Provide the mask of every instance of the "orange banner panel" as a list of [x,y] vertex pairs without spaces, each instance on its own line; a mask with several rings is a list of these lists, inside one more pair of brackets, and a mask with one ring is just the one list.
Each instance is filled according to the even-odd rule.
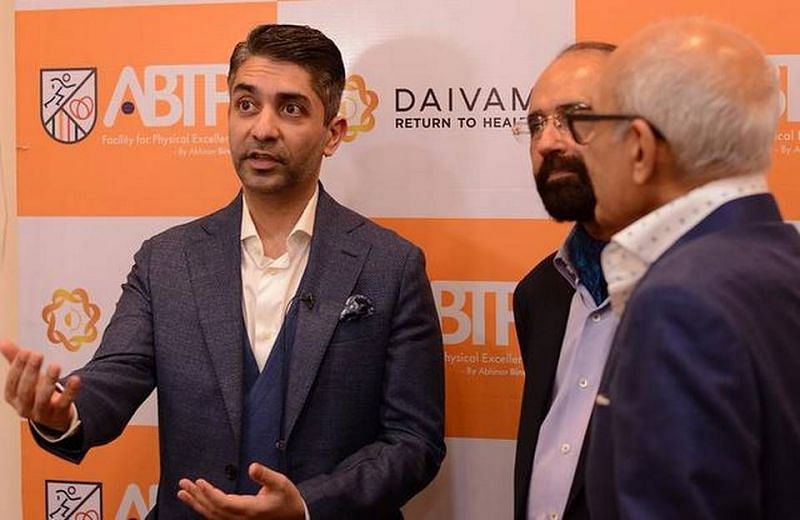
[[22,485],[25,519],[58,518],[83,518],[87,519],[112,518],[141,519],[154,504],[151,500],[151,487],[157,484],[159,472],[157,428],[149,426],[129,426],[117,440],[106,446],[94,448],[79,465],[69,463],[42,450],[34,441],[27,422],[21,422]]
[[380,223],[391,228],[422,247],[426,251],[427,266],[441,318],[445,347],[446,401],[446,436],[453,437],[516,439],[524,373],[513,323],[512,294],[517,282],[538,262],[558,248],[568,232],[570,225],[537,220],[382,219]]
[[256,24],[276,21],[276,2],[257,3],[128,7],[93,9],[18,11],[16,15],[17,77],[18,209],[20,215],[105,215],[180,216],[204,214],[227,203],[239,186],[230,162],[226,122],[227,104],[226,67],[232,47]]
[[626,0],[576,0],[576,36],[577,40],[598,39],[619,44],[639,29],[658,20],[686,16],[702,16],[736,26],[757,39],[767,52],[778,54],[795,52],[798,48],[794,27],[800,13],[800,4],[778,0],[766,0],[758,2],[731,2],[727,0],[673,0],[661,2],[645,2],[637,3]]
[[419,219],[381,218],[375,220],[380,224],[392,229],[421,247],[425,251],[429,276],[433,280],[469,280],[518,281],[540,260],[558,248],[571,228],[571,224],[560,224],[548,220],[504,219]]
[[769,177],[770,188],[775,193],[785,218],[792,220],[800,219],[800,129],[800,87],[791,84],[800,82],[800,43],[797,38],[796,22],[800,17],[800,4],[783,0],[768,0],[757,2],[731,2],[723,0],[673,0],[666,2],[632,2],[625,0],[576,0],[576,40],[600,40],[620,44],[639,29],[651,23],[664,19],[685,16],[701,16],[733,25],[753,37],[780,68],[784,97],[784,112],[774,146],[773,167]]

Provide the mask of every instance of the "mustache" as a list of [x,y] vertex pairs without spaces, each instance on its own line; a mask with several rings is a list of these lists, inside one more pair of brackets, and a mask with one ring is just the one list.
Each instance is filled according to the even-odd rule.
[[583,160],[579,157],[566,155],[558,153],[551,153],[544,156],[543,161],[536,176],[535,175],[537,184],[545,185],[554,172],[560,171],[562,172],[566,171],[575,173],[581,182],[590,184],[587,168]]
[[261,148],[257,148],[249,150],[245,153],[244,158],[247,159],[255,159],[264,158],[281,163],[286,163],[287,161],[285,154],[280,151]]

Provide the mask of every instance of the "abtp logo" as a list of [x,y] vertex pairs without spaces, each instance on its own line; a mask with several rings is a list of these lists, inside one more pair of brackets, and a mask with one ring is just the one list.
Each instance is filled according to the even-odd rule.
[[197,64],[195,65],[151,65],[144,67],[142,82],[134,68],[126,65],[121,72],[104,115],[103,122],[106,127],[112,127],[119,113],[130,115],[137,111],[143,125],[147,127],[170,127],[180,123],[185,127],[195,127],[199,105],[203,106],[204,114],[203,124],[207,127],[215,127],[217,123],[217,105],[229,103],[228,88],[218,89],[219,80],[225,78],[227,73],[227,64]]
[[96,121],[97,89],[97,68],[67,68],[65,69],[40,69],[40,113],[43,126],[48,135],[56,141],[66,144],[74,144],[86,138],[94,127]]

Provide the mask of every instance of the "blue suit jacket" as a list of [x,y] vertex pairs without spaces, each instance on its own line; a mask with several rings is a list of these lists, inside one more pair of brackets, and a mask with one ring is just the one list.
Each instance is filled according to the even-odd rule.
[[794,227],[783,223],[772,196],[758,195],[731,201],[711,214],[667,251],[641,280],[630,299],[616,336],[600,392],[610,398],[608,406],[596,406],[588,463],[587,490],[592,519],[629,518],[723,519],[796,518],[800,511],[800,494],[796,488],[800,471],[800,237]]
[[[321,189],[303,288],[315,298],[313,306],[299,305],[294,345],[290,362],[282,439],[286,439],[287,476],[298,485],[314,520],[329,518],[390,518],[400,516],[399,508],[435,477],[443,457],[443,371],[441,333],[421,250],[391,232],[342,207]],[[162,518],[175,519],[196,516],[176,497],[178,479],[204,477],[228,493],[234,490],[238,473],[247,469],[238,467],[243,399],[243,338],[240,231],[241,195],[232,204],[214,214],[167,231],[146,241],[138,253],[114,315],[91,363],[77,372],[84,382],[77,403],[82,423],[80,434],[68,442],[44,447],[78,463],[90,447],[110,442],[120,434],[134,412],[153,389],[157,389],[161,472],[156,513]],[[349,295],[366,295],[374,304],[374,315],[355,321],[340,321],[340,314]]]

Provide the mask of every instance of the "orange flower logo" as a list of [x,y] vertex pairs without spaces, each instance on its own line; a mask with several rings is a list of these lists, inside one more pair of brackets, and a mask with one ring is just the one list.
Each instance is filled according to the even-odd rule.
[[70,292],[64,289],[58,289],[53,293],[52,302],[42,309],[42,318],[48,324],[47,337],[52,344],[62,344],[68,351],[75,352],[84,344],[93,342],[97,338],[98,334],[96,325],[100,317],[100,309],[98,305],[91,303],[87,292],[83,289],[78,288]]
[[346,143],[353,141],[359,133],[371,131],[375,124],[375,118],[373,114],[379,102],[378,95],[373,91],[367,89],[364,79],[359,75],[350,75],[347,80],[344,89],[339,112],[340,116],[346,118],[348,123],[348,129],[343,139]]

